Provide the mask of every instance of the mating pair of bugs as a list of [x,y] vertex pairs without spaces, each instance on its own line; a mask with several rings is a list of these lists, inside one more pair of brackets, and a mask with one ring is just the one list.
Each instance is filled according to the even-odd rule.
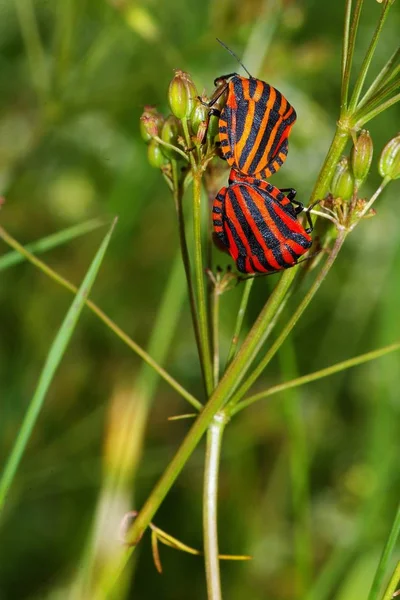
[[[222,152],[230,167],[229,186],[220,190],[213,203],[213,221],[214,237],[219,247],[227,251],[235,261],[239,271],[243,273],[271,273],[294,266],[298,260],[312,245],[310,234],[313,228],[308,209],[306,213],[309,227],[304,228],[297,218],[304,209],[303,205],[295,200],[296,191],[292,189],[279,189],[264,180],[275,173],[282,165],[286,158],[288,150],[288,137],[296,118],[295,110],[280,92],[268,84],[251,76],[239,59],[227,48],[248,73],[249,79],[233,73],[215,79],[216,91],[207,105],[210,109],[210,113],[219,116],[219,138]],[[223,94],[228,94],[222,111],[212,108]]]

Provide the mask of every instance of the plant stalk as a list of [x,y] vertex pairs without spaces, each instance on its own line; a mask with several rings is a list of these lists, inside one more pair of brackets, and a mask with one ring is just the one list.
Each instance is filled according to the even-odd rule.
[[349,104],[349,113],[353,112],[356,108],[372,59],[375,52],[379,37],[391,6],[390,2],[387,2],[383,5],[381,14],[371,42],[369,46],[356,81],[350,103]]
[[235,355],[238,345],[243,322],[249,299],[250,294],[255,278],[251,278],[246,281],[238,313],[237,314],[236,322],[234,332],[229,350],[226,364],[229,365]]
[[193,177],[193,223],[194,245],[194,257],[195,283],[197,295],[197,302],[199,329],[201,352],[200,358],[204,371],[207,396],[209,397],[214,389],[213,380],[213,374],[210,345],[206,295],[204,281],[204,272],[202,252],[201,217],[201,172],[196,170]]
[[[249,361],[253,359],[254,352],[265,331],[283,301],[294,278],[296,269],[288,269],[282,276],[270,297],[266,308],[260,316],[226,371],[220,382],[182,442],[178,450],[151,492],[127,534],[127,538],[133,546],[127,551],[125,558],[126,563],[147,527],[195,448],[207,429],[215,415],[223,406],[234,388],[241,379],[244,373],[249,367]],[[312,202],[316,198],[322,198],[328,189],[335,166],[348,140],[349,133],[338,127],[312,194]],[[124,565],[120,563],[103,582],[110,591],[122,572]]]
[[207,436],[204,478],[203,501],[203,516],[204,550],[208,600],[222,600],[220,578],[217,516],[218,498],[218,479],[220,458],[222,441],[223,434],[226,423],[226,416],[221,412],[216,414],[211,424],[208,429]]

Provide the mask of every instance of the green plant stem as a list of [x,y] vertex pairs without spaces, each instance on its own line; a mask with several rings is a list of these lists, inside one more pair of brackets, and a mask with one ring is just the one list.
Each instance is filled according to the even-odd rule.
[[213,350],[213,364],[214,386],[215,388],[217,386],[219,381],[220,365],[220,358],[219,335],[219,329],[220,295],[219,291],[214,284],[212,294],[212,328]]
[[395,77],[397,73],[400,68],[399,64],[394,71],[392,68],[400,58],[400,46],[393,54],[384,66],[364,95],[361,100],[358,104],[358,109],[364,106],[371,96],[375,94],[378,89],[383,87]]
[[244,318],[246,311],[249,299],[250,294],[255,278],[249,278],[245,283],[242,297],[239,309],[237,315],[236,322],[230,348],[228,353],[227,362],[226,364],[229,365],[234,357],[238,346],[239,340]]
[[[347,56],[343,59],[344,69],[344,74],[342,80],[341,109],[341,116],[347,110],[348,96],[352,64],[356,38],[363,2],[363,0],[357,0],[353,16],[350,27],[349,35],[345,37],[345,42],[343,52]],[[350,15],[347,14],[351,10],[351,6],[346,9],[346,19],[350,19]]]
[[323,199],[329,190],[330,185],[335,168],[340,157],[344,150],[349,138],[349,131],[338,125],[333,139],[327,155],[310,198],[310,204],[314,203],[316,200]]
[[204,272],[202,252],[201,217],[201,173],[197,169],[193,176],[193,224],[194,246],[194,257],[195,285],[197,294],[197,303],[201,352],[200,359],[203,366],[205,377],[206,391],[209,398],[213,389],[213,374],[209,335],[209,326],[207,312],[207,304],[204,281]]
[[[126,539],[131,541],[132,546],[127,552],[125,558],[126,563],[151,520],[211,422],[215,414],[222,408],[235,386],[242,378],[254,356],[254,352],[283,301],[294,278],[296,269],[288,269],[281,277],[262,312],[238,352],[227,369],[219,384],[182,442],[178,450],[148,497],[128,533]],[[322,198],[328,189],[334,168],[347,141],[349,134],[338,128],[322,168],[313,192],[313,198]],[[104,581],[107,590],[111,590],[122,572],[124,565],[119,562],[116,567],[111,569]]]
[[342,371],[376,359],[395,351],[400,350],[400,342],[398,342],[377,350],[372,351],[364,354],[341,362],[331,366],[272,387],[266,390],[253,395],[238,403],[232,412],[232,416],[248,406],[258,401],[293,388],[310,383]]
[[371,588],[368,598],[368,600],[378,600],[380,592],[389,564],[393,551],[400,535],[400,505],[399,505],[394,519],[393,524],[379,562]]
[[[161,377],[194,407],[200,411],[203,405],[166,371],[142,348],[135,342],[91,300],[86,299],[85,303],[88,308],[99,318],[129,347],[160,375]],[[52,279],[74,294],[77,294],[77,287],[56,272],[39,259],[30,253],[0,226],[0,237],[11,247],[20,253],[30,262]]]
[[363,110],[355,114],[354,121],[355,119],[354,128],[360,128],[366,123],[371,120],[390,107],[400,101],[400,94],[396,94],[378,106],[372,109],[368,110]]
[[313,298],[328,273],[334,262],[346,238],[347,232],[341,229],[338,234],[334,245],[329,256],[315,280],[313,284],[286,325],[283,330],[254,371],[246,377],[245,381],[229,402],[227,410],[231,413],[235,406],[241,399],[248,390],[255,382],[275,355]]
[[398,562],[394,572],[385,592],[382,598],[382,600],[392,600],[397,589],[397,587],[400,581],[400,562]]
[[41,372],[34,394],[29,404],[12,449],[6,462],[5,467],[0,479],[0,513],[3,508],[5,500],[41,410],[49,388],[53,380],[74,331],[88,295],[95,280],[108,246],[116,221],[114,221],[102,242],[86,274],[66,315],[54,339]]
[[385,2],[382,8],[381,15],[363,62],[361,66],[359,75],[355,84],[348,110],[351,114],[356,108],[372,59],[375,52],[379,37],[391,6],[390,2]]
[[[352,0],[346,0],[346,1],[344,28],[343,40],[342,55],[342,111],[345,107],[343,104],[344,99],[345,82],[346,68],[348,56],[349,41],[352,7]],[[347,96],[346,101],[347,103]]]
[[226,421],[224,413],[217,413],[209,427],[207,433],[203,496],[203,518],[204,550],[206,573],[208,600],[222,600],[220,579],[217,517],[218,497],[218,478],[222,439]]
[[[191,270],[190,257],[187,242],[185,224],[185,217],[183,209],[183,191],[179,181],[178,166],[176,162],[171,160],[173,180],[173,193],[174,201],[177,212],[179,237],[181,253],[185,271],[193,329],[199,356],[201,352],[201,342],[197,312],[195,295]],[[205,383],[205,374],[202,362],[201,365],[203,377]]]
[[[376,200],[385,188],[392,180],[390,177],[385,177],[382,181],[380,185],[368,202],[365,206],[359,218],[360,219],[367,214]],[[357,222],[353,224],[352,229],[356,226],[359,221],[359,219]]]
[[154,136],[153,139],[159,143],[161,145],[170,150],[172,150],[180,155],[186,162],[190,162],[189,161],[187,154],[182,150],[176,146],[164,141],[158,136]]

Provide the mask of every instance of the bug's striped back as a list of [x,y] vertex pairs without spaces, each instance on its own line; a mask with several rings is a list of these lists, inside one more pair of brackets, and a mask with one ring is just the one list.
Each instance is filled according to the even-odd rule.
[[291,267],[310,248],[312,241],[310,236],[299,222],[294,208],[289,199],[277,188],[266,182],[254,178],[238,176],[235,171],[231,171],[231,183],[229,187],[222,188],[215,199],[213,207],[213,225],[215,234],[235,261],[238,270],[244,273],[267,273]]
[[261,80],[234,75],[228,83],[228,98],[219,118],[219,135],[222,152],[229,165],[247,175],[266,178],[276,172],[282,165],[286,158],[288,150],[288,137],[292,126],[296,119],[296,112],[283,95],[276,89]]

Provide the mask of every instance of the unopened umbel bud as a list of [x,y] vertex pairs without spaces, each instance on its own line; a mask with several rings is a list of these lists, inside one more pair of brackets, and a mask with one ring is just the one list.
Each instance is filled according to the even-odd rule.
[[356,187],[359,188],[366,178],[368,174],[373,156],[373,144],[371,136],[367,130],[362,130],[355,143],[352,149],[351,158],[352,169],[355,181]]
[[383,149],[381,155],[379,162],[379,171],[381,176],[385,178],[396,179],[400,178],[400,132],[397,136],[390,140]]
[[175,75],[169,86],[168,98],[172,113],[178,118],[181,119],[189,117],[195,104],[197,96],[197,90],[189,74],[180,70],[176,70]]
[[[180,124],[177,118],[170,114],[164,122],[161,133],[161,137],[163,141],[169,144],[176,146],[178,143],[178,137],[180,134]],[[181,158],[180,154],[175,152],[171,149],[164,146],[160,146],[165,157],[174,160],[178,160]]]
[[191,128],[194,134],[197,134],[200,126],[207,121],[208,114],[209,110],[207,106],[203,105],[198,99],[191,113]]
[[156,108],[151,106],[145,106],[142,114],[140,118],[140,131],[143,138],[145,142],[149,142],[154,136],[159,136],[161,129],[162,124],[164,119],[162,115],[158,112]]
[[148,160],[151,166],[156,168],[160,168],[164,166],[167,162],[165,157],[161,150],[160,145],[157,141],[153,139],[149,142],[147,151],[148,153]]
[[335,198],[341,198],[344,200],[350,199],[353,193],[354,187],[354,180],[351,171],[350,172],[349,160],[347,157],[343,157],[337,165],[335,172],[332,179],[331,186],[331,192]]

